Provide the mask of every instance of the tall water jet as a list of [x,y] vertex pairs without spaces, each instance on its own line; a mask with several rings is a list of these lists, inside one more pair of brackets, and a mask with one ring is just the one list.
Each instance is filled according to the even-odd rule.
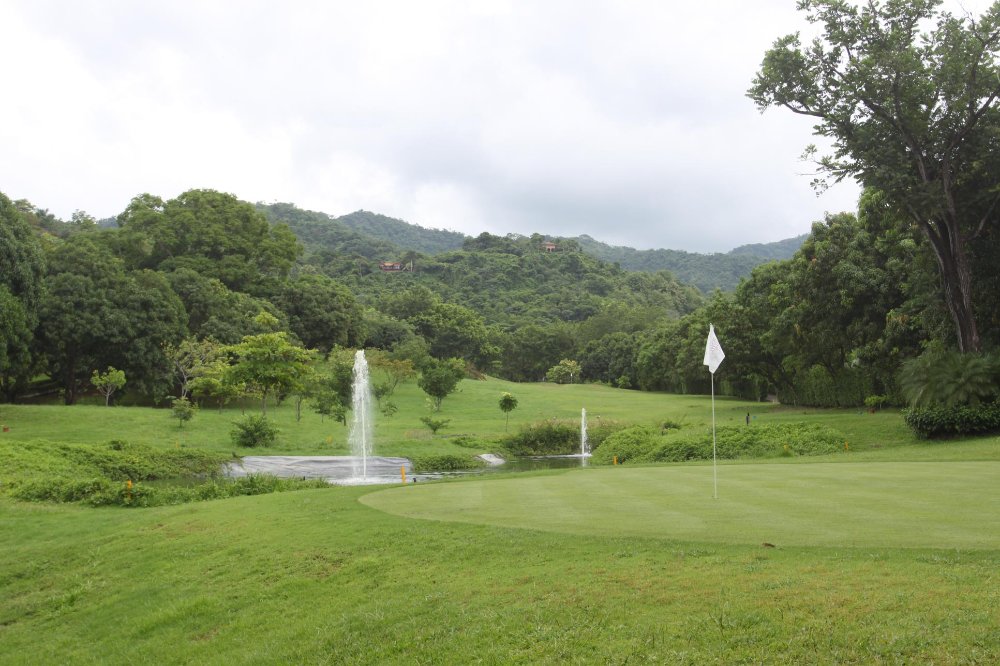
[[581,433],[580,437],[581,447],[581,453],[582,465],[587,465],[587,459],[590,455],[589,444],[588,440],[586,410],[584,407],[581,412]]
[[372,452],[373,431],[372,402],[368,364],[363,350],[357,350],[353,370],[352,399],[352,420],[348,438],[354,459],[353,464],[355,478],[367,479],[367,465],[368,457]]

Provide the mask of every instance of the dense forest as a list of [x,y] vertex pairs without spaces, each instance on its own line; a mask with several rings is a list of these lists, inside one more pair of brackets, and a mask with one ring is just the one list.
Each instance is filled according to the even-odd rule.
[[607,245],[583,234],[575,239],[586,252],[602,260],[616,263],[624,269],[632,271],[669,271],[683,282],[697,287],[706,295],[717,289],[732,291],[742,278],[746,278],[754,267],[772,260],[790,258],[806,239],[805,235],[773,243],[745,245],[726,253],[703,254],[669,249],[638,250],[633,248]]

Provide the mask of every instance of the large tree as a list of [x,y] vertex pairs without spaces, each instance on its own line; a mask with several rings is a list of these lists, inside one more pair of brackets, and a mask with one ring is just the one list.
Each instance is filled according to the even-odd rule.
[[238,291],[260,291],[285,278],[301,251],[297,241],[286,225],[270,225],[264,216],[251,204],[241,201],[232,195],[209,190],[191,190],[167,201],[148,194],[136,196],[117,220],[122,229],[121,254],[130,266],[167,271],[180,268],[190,268],[206,276],[218,278],[229,288]]
[[818,161],[822,170],[836,178],[852,177],[883,192],[895,208],[923,231],[932,246],[940,272],[944,298],[954,324],[960,351],[978,351],[982,345],[973,306],[969,243],[996,222],[996,206],[1000,190],[1000,66],[1000,2],[995,2],[978,20],[937,11],[942,0],[871,0],[858,6],[843,0],[799,0],[798,8],[807,13],[807,20],[820,26],[822,34],[804,48],[798,34],[781,37],[768,52],[748,94],[762,110],[775,105],[816,119],[815,133],[833,140],[833,153]]

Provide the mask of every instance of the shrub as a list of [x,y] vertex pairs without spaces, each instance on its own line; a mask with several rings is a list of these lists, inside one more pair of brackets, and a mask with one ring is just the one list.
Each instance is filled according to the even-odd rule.
[[1000,373],[1000,363],[998,357],[986,354],[962,353],[955,351],[930,351],[904,363],[899,373],[899,383],[905,397],[911,405],[918,408],[939,406],[953,407],[991,402],[998,397],[998,377]]
[[[716,434],[716,454],[719,459],[758,458],[801,455],[819,455],[837,452],[843,448],[844,434],[831,428],[812,424],[776,424],[749,428],[737,426],[718,427]],[[662,435],[649,428],[633,427],[612,435],[594,451],[594,463],[610,464],[616,455],[619,462],[680,462],[690,460],[711,460],[714,454],[711,429],[696,433],[681,433]]]
[[484,466],[485,462],[475,456],[454,454],[414,456],[411,460],[414,472],[445,471],[453,471],[479,468]]
[[919,437],[928,439],[962,435],[995,433],[1000,431],[1000,401],[976,406],[929,407],[904,410],[904,421]]
[[264,415],[251,415],[238,422],[234,422],[234,427],[231,431],[231,437],[234,444],[243,447],[266,447],[271,445],[275,442],[278,430]]
[[611,434],[601,443],[592,450],[592,461],[601,464],[611,464],[616,456],[619,463],[623,463],[629,460],[635,461],[647,459],[650,453],[659,442],[659,435],[650,428],[643,426],[633,426]]
[[502,439],[503,445],[507,450],[516,455],[549,455],[570,454],[578,451],[580,444],[580,433],[579,424],[573,423],[550,421],[531,424],[523,428],[517,433]]
[[431,431],[435,436],[439,430],[447,426],[451,419],[434,419],[428,416],[420,417],[420,421],[426,425]]

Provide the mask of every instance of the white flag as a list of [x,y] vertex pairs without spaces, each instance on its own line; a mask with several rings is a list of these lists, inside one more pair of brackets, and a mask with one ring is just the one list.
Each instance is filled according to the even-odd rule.
[[707,341],[704,359],[704,364],[708,366],[713,375],[725,357],[724,353],[714,331],[714,326],[710,323],[710,330]]

